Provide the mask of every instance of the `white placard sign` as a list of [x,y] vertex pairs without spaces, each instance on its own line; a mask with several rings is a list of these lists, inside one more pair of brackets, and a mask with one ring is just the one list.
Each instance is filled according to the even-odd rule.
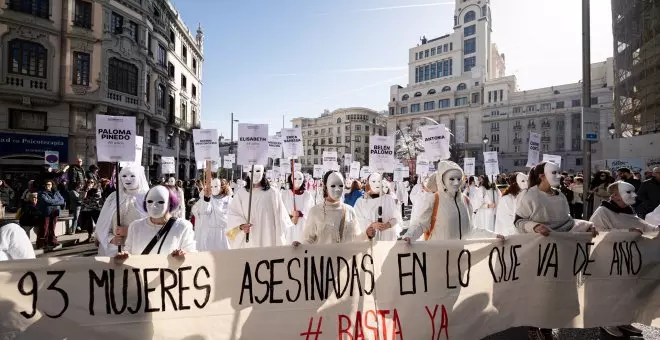
[[[218,160],[211,160],[211,171],[214,172],[218,171],[220,165]],[[197,169],[202,170],[204,170],[206,167],[206,161],[202,161],[204,160],[200,161],[196,161],[197,165]]]
[[245,166],[260,165],[265,165],[268,161],[268,124],[254,124],[238,123],[238,139],[237,164]]
[[131,162],[135,161],[136,155],[135,139],[136,133],[136,118],[129,116],[113,116],[96,114],[96,150],[98,162],[117,162],[126,161]]
[[140,166],[142,161],[143,151],[143,143],[144,139],[143,136],[135,136],[135,149],[136,147],[135,159],[133,162],[127,161],[129,162],[125,161],[120,162],[120,167],[126,167],[134,165]]
[[356,179],[358,179],[360,175],[360,162],[356,161],[355,161],[350,164],[349,178]]
[[304,151],[302,139],[302,133],[300,128],[282,128],[281,132],[283,143],[284,157],[291,158],[295,158],[304,156]]
[[444,124],[439,124],[435,125],[428,125],[420,127],[422,135],[424,150],[429,160],[442,160],[450,158],[449,145],[450,135]]
[[232,169],[235,161],[235,155],[233,154],[228,154],[223,156],[223,168],[226,169]]
[[353,155],[348,153],[343,155],[344,162],[344,166],[350,166],[351,163],[352,165],[353,159]]
[[363,166],[360,170],[360,179],[367,179],[368,177],[371,173],[370,168],[367,166]]
[[317,179],[321,179],[323,177],[324,173],[324,167],[323,165],[315,164],[313,167],[313,178]]
[[418,156],[416,160],[416,174],[420,176],[424,176],[429,173],[430,169],[429,170],[430,163],[428,159],[427,160],[425,156]]
[[485,167],[485,171],[486,175],[491,176],[495,176],[499,174],[499,167],[497,151],[489,151],[487,152],[483,152],[484,158]]
[[465,175],[470,176],[474,176],[475,174],[475,166],[476,162],[475,158],[464,158],[464,171]]
[[266,175],[267,179],[274,179],[274,171],[270,169],[268,170],[266,170]]
[[333,161],[326,161],[328,162],[324,162],[323,167],[324,165],[324,171],[340,171],[340,167],[338,163],[339,162]]
[[268,140],[268,157],[274,160],[280,157],[282,157],[282,138],[281,136],[273,135],[275,136],[270,136]]
[[536,166],[539,162],[540,149],[540,145],[541,135],[537,133],[531,132],[529,134],[528,157],[526,167],[532,167]]
[[193,129],[193,141],[194,145],[195,157],[198,160],[206,161],[207,160],[218,161],[219,157],[219,146],[218,133],[216,129]]
[[333,151],[324,151],[322,157],[324,158],[322,159],[324,164],[328,162],[332,162],[337,163],[338,159],[337,154],[337,152]]
[[175,161],[174,157],[170,157],[164,156],[165,157],[161,157],[161,173],[164,174],[175,174]]
[[394,169],[395,158],[394,157],[394,136],[377,136],[375,135],[370,137],[369,160],[369,168],[371,172],[388,173],[392,173]]
[[562,157],[559,155],[543,154],[542,157],[542,161],[545,162],[551,162],[559,166],[560,169],[561,167],[561,165]]
[[396,167],[394,171],[394,181],[397,182],[403,182],[405,177],[408,177],[409,173],[409,169],[406,167]]

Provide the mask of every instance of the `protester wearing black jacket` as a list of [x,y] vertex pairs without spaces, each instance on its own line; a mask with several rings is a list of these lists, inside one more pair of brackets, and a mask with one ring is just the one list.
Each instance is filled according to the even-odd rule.
[[640,218],[644,219],[648,213],[653,212],[660,204],[660,167],[653,168],[653,177],[643,182],[640,187],[637,193],[637,204],[635,207],[636,212]]

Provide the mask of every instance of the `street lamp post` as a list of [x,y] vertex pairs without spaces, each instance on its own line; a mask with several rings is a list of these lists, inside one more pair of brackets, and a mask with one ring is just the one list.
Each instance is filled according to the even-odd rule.
[[[590,0],[582,0],[582,68],[583,72],[582,87],[582,97],[583,115],[585,109],[591,108],[591,64],[590,41]],[[589,191],[591,182],[591,141],[585,139],[585,136],[580,136],[583,140],[583,162],[584,166],[583,177],[583,192],[587,193]],[[586,220],[590,217],[589,205],[584,203],[583,211],[583,215]]]
[[608,131],[611,137],[611,139],[614,139],[616,133],[616,129],[614,125],[614,123],[610,123],[612,124],[608,127]]
[[[229,153],[232,154],[233,152],[233,140],[234,126],[234,122],[238,122],[239,121],[234,119],[234,114],[232,111],[231,116],[231,129],[230,138]],[[235,162],[232,165],[231,177],[231,181],[233,181],[234,177],[234,168]],[[235,155],[234,157],[234,161],[235,160],[237,159]]]
[[[486,152],[486,147],[490,140],[489,139],[486,134],[485,134],[482,141],[483,143],[483,152]],[[482,152],[482,157],[484,157],[484,173],[485,171],[485,154],[484,156]]]

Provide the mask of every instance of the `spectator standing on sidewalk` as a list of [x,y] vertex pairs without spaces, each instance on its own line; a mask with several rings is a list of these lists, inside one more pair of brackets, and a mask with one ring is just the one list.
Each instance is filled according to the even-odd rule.
[[637,204],[635,207],[637,213],[640,218],[644,219],[646,215],[654,211],[660,204],[660,167],[653,168],[652,177],[642,183],[637,193]]
[[74,165],[69,166],[67,173],[68,183],[68,190],[75,190],[80,183],[84,186],[86,180],[86,176],[85,171],[83,167],[83,160],[79,157]]
[[69,226],[69,230],[67,230],[67,235],[71,235],[78,231],[82,229],[78,226],[78,222],[82,206],[82,201],[84,196],[84,192],[85,182],[79,182],[76,188],[75,188],[69,192],[70,200],[69,213],[72,218],[71,225]]
[[82,229],[87,231],[88,235],[86,242],[90,242],[94,231],[95,225],[98,219],[103,204],[101,191],[96,182],[92,180],[87,180],[86,187],[85,187],[81,205],[80,222],[82,225]]
[[46,252],[61,248],[61,244],[59,243],[55,234],[55,228],[57,224],[60,213],[60,207],[64,204],[64,200],[56,188],[55,182],[53,180],[49,180],[44,183],[43,189],[39,192],[37,205],[43,217],[43,221],[41,229],[39,231],[36,244],[37,249],[44,248]]

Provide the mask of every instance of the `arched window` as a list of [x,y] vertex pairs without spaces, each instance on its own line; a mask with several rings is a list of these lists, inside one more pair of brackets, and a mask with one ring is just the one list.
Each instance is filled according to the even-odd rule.
[[109,89],[133,95],[137,95],[138,81],[138,68],[134,65],[115,58],[109,58],[108,85]]
[[422,93],[420,92],[416,92],[414,95],[414,97],[421,97],[422,95]]
[[405,94],[402,98],[402,101],[408,100],[409,99],[409,95]]
[[457,91],[467,90],[466,89],[467,87],[465,83],[460,83],[457,87]]
[[450,92],[451,90],[452,89],[448,86],[446,86],[442,88],[442,92]]
[[337,123],[341,123],[341,118],[337,118]]
[[25,40],[15,39],[8,43],[9,51],[9,73],[19,74],[42,78],[47,78],[47,50],[40,44]]
[[436,92],[436,90],[435,89],[431,89],[426,93],[429,95],[435,94]]
[[475,20],[476,18],[476,14],[474,11],[470,11],[466,13],[464,17],[464,23],[468,23]]

